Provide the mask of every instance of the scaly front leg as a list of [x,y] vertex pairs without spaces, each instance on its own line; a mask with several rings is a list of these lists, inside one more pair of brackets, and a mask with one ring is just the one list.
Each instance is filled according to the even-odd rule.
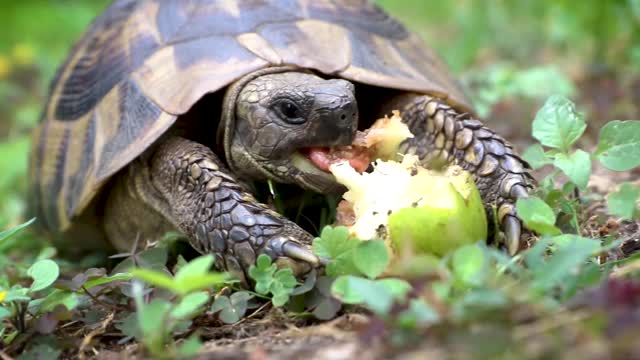
[[510,254],[515,254],[524,244],[522,224],[515,211],[515,203],[518,198],[526,197],[533,188],[534,180],[529,173],[530,166],[516,154],[511,144],[468,114],[458,112],[439,99],[428,96],[415,96],[404,99],[403,118],[415,136],[402,144],[401,151],[405,153],[416,153],[424,165],[431,166],[446,163],[455,163],[474,174],[481,195],[484,201],[489,223],[493,224],[494,206],[497,210],[498,222],[502,230],[501,239]]
[[[110,194],[107,217],[107,232],[111,240],[117,244],[117,240],[136,231],[148,232],[142,237],[149,237],[151,232],[149,222],[164,229],[172,225],[188,237],[192,246],[201,253],[214,253],[217,267],[228,271],[247,284],[246,274],[249,267],[254,264],[258,255],[264,253],[281,265],[291,267],[298,276],[319,265],[319,260],[311,251],[311,235],[275,211],[260,203],[240,186],[233,175],[209,148],[184,138],[174,137],[163,142],[152,155],[131,165],[126,173],[121,176]],[[127,248],[128,244],[121,244],[119,248]]]

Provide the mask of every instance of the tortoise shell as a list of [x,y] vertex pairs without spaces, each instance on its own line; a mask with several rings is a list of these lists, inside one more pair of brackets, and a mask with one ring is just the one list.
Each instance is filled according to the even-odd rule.
[[217,92],[248,73],[270,66],[292,65],[360,83],[387,88],[418,92],[447,98],[451,105],[467,111],[470,104],[442,63],[420,39],[377,7],[364,0],[149,0],[120,0],[111,5],[106,12],[95,20],[85,35],[77,44],[53,81],[43,121],[36,131],[31,160],[32,193],[40,221],[51,230],[61,233],[70,226],[74,217],[80,215],[110,177],[138,156],[165,132],[205,94]]

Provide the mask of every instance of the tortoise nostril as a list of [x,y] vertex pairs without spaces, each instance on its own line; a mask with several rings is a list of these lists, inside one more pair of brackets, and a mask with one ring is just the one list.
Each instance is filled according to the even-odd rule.
[[347,116],[346,117],[346,113],[345,115],[344,113],[340,116],[341,120],[345,120]]

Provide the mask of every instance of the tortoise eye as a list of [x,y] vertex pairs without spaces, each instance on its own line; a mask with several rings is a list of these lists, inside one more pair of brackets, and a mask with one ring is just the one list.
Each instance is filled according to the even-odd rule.
[[290,123],[295,124],[299,124],[303,123],[307,120],[302,117],[301,111],[299,107],[294,103],[290,101],[286,100],[282,101],[278,104],[278,110],[282,115],[284,120]]

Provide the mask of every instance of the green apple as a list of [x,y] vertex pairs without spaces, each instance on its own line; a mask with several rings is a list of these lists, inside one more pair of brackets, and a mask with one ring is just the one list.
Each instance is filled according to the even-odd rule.
[[460,246],[487,239],[487,219],[481,198],[472,175],[458,166],[452,166],[441,172],[429,170],[417,165],[417,157],[407,154],[401,162],[377,160],[374,164],[374,172],[359,174],[346,162],[335,164],[329,167],[337,180],[349,189],[342,197],[351,204],[355,217],[355,223],[349,227],[352,236],[362,239],[383,238],[394,254],[399,254],[406,250],[418,253],[440,256]]
[[415,181],[419,182],[420,189],[413,188],[423,197],[414,206],[401,209],[388,216],[388,239],[392,248],[396,252],[406,249],[419,253],[430,254],[441,256],[461,246],[478,242],[487,238],[487,220],[482,200],[472,176],[467,172],[459,168],[450,167],[445,173],[430,172],[425,176],[421,176]]

